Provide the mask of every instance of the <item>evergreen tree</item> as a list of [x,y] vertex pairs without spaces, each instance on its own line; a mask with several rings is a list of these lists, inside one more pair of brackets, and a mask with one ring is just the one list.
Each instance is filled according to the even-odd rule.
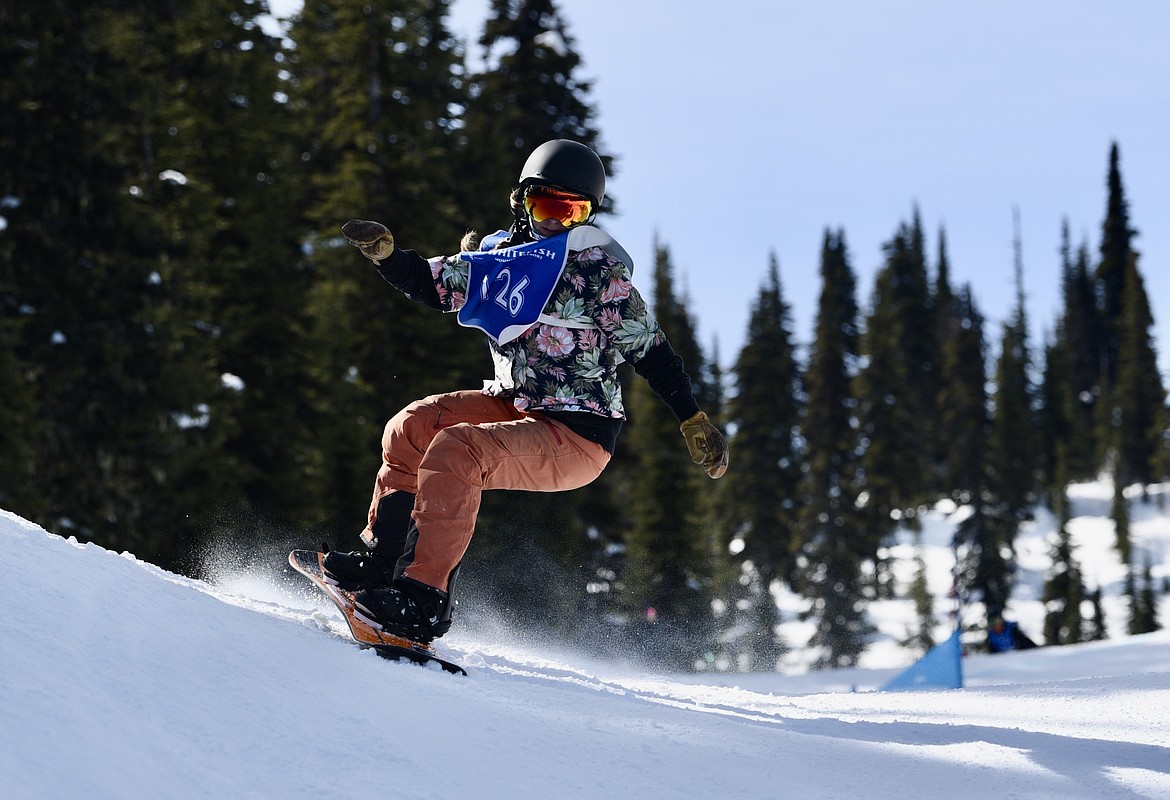
[[20,512],[46,525],[171,565],[182,556],[204,514],[217,503],[233,477],[230,469],[213,469],[220,449],[217,400],[224,392],[214,366],[218,328],[214,315],[216,296],[216,203],[227,203],[215,182],[192,166],[199,151],[219,145],[189,136],[211,112],[230,120],[274,101],[252,91],[275,72],[270,45],[254,21],[263,8],[227,0],[193,10],[142,3],[93,3],[68,9],[24,6],[3,27],[5,107],[15,110],[3,141],[3,181],[20,204],[9,216],[2,285],[12,289],[3,306],[24,316],[15,353],[38,412],[32,469],[39,497]]
[[947,333],[943,338],[943,386],[938,405],[940,438],[947,444],[945,484],[950,490],[954,499],[961,504],[981,503],[986,480],[989,420],[988,413],[986,349],[983,318],[976,305],[971,286],[967,283],[958,292],[948,313]]
[[322,491],[328,529],[348,544],[364,524],[385,421],[412,400],[429,394],[477,385],[488,367],[481,342],[471,333],[452,334],[452,320],[419,306],[385,283],[366,261],[336,235],[341,224],[354,217],[386,221],[400,245],[429,255],[458,251],[461,228],[451,153],[456,144],[454,110],[465,101],[459,45],[446,27],[447,1],[400,0],[375,6],[354,0],[307,3],[289,32],[298,45],[291,67],[293,101],[313,135],[303,155],[312,192],[305,204],[314,283],[308,305],[313,322],[313,384],[321,388],[313,401],[319,428],[314,432],[322,450]]
[[1155,480],[1158,452],[1165,431],[1161,426],[1166,396],[1158,367],[1152,332],[1154,322],[1144,284],[1132,258],[1127,265],[1120,324],[1116,390],[1113,395],[1115,403],[1114,418],[1117,459],[1116,468],[1125,483],[1149,483]]
[[783,297],[777,257],[771,254],[767,279],[752,305],[745,344],[734,365],[735,393],[728,403],[728,427],[734,430],[730,446],[736,457],[736,479],[727,485],[726,534],[739,568],[736,572],[741,585],[758,590],[757,595],[736,597],[749,610],[759,635],[751,640],[750,661],[773,668],[783,647],[775,631],[779,619],[772,591],[774,582],[793,580],[800,465],[796,439],[798,419],[798,368],[794,354],[790,309]]
[[1080,568],[1073,554],[1073,546],[1068,529],[1069,514],[1067,497],[1062,489],[1056,496],[1056,513],[1060,524],[1051,551],[1052,567],[1043,589],[1042,600],[1046,608],[1044,628],[1046,644],[1052,645],[1075,644],[1082,641],[1085,635],[1081,604],[1086,598],[1086,588],[1083,582]]
[[920,654],[924,654],[936,645],[933,633],[936,622],[934,611],[934,599],[930,591],[927,575],[927,568],[922,547],[921,532],[915,532],[915,547],[914,576],[909,588],[909,596],[914,605],[917,629],[903,644],[912,648]]
[[1099,586],[1088,594],[1092,609],[1092,614],[1088,622],[1088,633],[1085,641],[1102,641],[1108,638],[1102,600],[1102,592]]
[[989,503],[981,501],[972,505],[972,513],[961,521],[956,528],[956,538],[960,544],[958,551],[961,581],[967,592],[975,593],[981,600],[989,617],[1002,612],[1010,597],[1014,563],[1010,548],[1003,540],[1002,522],[994,513],[994,507]]
[[885,246],[886,262],[876,277],[873,302],[862,339],[862,365],[857,384],[861,441],[861,479],[865,487],[864,500],[866,551],[875,564],[874,583],[877,594],[888,595],[893,591],[892,578],[878,553],[883,542],[891,535],[898,519],[912,517],[918,505],[929,497],[929,462],[931,427],[938,386],[935,363],[938,348],[930,301],[922,235],[916,212],[913,226],[904,224]]
[[[1170,402],[1163,405],[1161,412],[1161,422],[1159,426],[1160,434],[1155,452],[1155,474],[1163,481],[1170,479]],[[1160,495],[1159,499],[1160,507],[1164,507],[1164,498]]]
[[1130,535],[1130,520],[1128,502],[1124,495],[1125,484],[1116,472],[1113,478],[1113,496],[1111,510],[1111,517],[1113,521],[1115,530],[1115,545],[1121,557],[1122,563],[1131,564],[1132,550]]
[[856,403],[852,381],[857,369],[859,342],[859,312],[856,299],[856,280],[850,264],[843,230],[825,232],[821,252],[821,287],[814,337],[805,378],[806,401],[802,408],[801,431],[806,449],[800,487],[802,505],[799,510],[800,578],[798,587],[812,602],[811,614],[817,627],[808,645],[819,649],[817,665],[827,667],[855,666],[873,629],[866,619],[862,566],[872,556],[857,508],[857,478],[858,440],[855,424]]
[[931,436],[930,493],[933,497],[947,494],[951,489],[946,480],[948,469],[948,432],[942,429],[942,408],[940,404],[948,382],[946,367],[947,350],[950,338],[959,334],[961,328],[958,299],[950,282],[950,263],[947,249],[945,229],[940,228],[936,274],[931,301],[937,351],[934,356],[935,369],[931,373],[935,381],[934,388],[928,387],[927,391],[935,391],[931,406],[937,411],[931,416],[932,430]]
[[[613,158],[599,148],[600,135],[593,121],[596,113],[588,101],[593,85],[579,75],[582,65],[566,23],[554,0],[493,0],[479,44],[485,54],[483,69],[468,77],[469,97],[459,138],[461,168],[454,184],[459,186],[465,224],[478,231],[493,231],[508,224],[501,224],[501,213],[507,214],[507,199],[528,154],[546,140],[565,138],[584,143],[598,152],[611,175]],[[613,206],[612,197],[606,197],[606,209]]]
[[[698,656],[714,650],[711,615],[710,535],[702,527],[707,486],[700,482],[706,480],[691,462],[676,420],[667,407],[651,391],[647,383],[639,378],[631,386],[629,406],[630,425],[623,436],[636,461],[636,473],[632,478],[632,526],[626,537],[626,560],[622,577],[625,604],[633,622],[631,632],[645,652],[653,655],[656,661],[680,669],[693,668]],[[693,375],[703,375],[702,360],[690,315],[677,296],[669,251],[659,244],[655,254],[653,299],[655,315],[672,346],[684,357],[684,366]]]
[[[925,327],[925,331],[911,337],[908,341],[908,352],[917,365],[918,374],[915,381],[918,385],[916,395],[918,406],[925,411],[923,422],[928,441],[938,437],[933,426],[935,404],[941,387],[941,352],[942,346],[936,305],[940,295],[944,302],[949,293],[949,262],[946,252],[945,231],[940,230],[939,255],[939,266],[948,285],[941,285],[937,278],[932,288],[927,262],[925,238],[918,209],[915,207],[913,221],[913,251],[921,255],[921,271],[916,270],[914,281],[921,280],[925,289],[922,309],[915,309],[914,314]],[[937,487],[930,482],[935,475],[933,470],[929,470],[923,477],[924,485],[922,491],[926,500],[933,500]]]
[[17,12],[14,3],[5,5],[0,13],[0,100],[5,111],[5,125],[0,128],[0,184],[6,187],[4,198],[0,202],[0,454],[0,507],[29,512],[35,507],[37,491],[33,477],[36,467],[35,443],[39,435],[35,428],[42,416],[35,404],[34,385],[30,378],[31,369],[17,353],[25,341],[25,329],[31,307],[23,306],[16,262],[18,244],[13,234],[20,228],[10,229],[10,216],[16,226],[21,207],[29,200],[16,195],[21,187],[15,161],[21,144],[16,138],[20,133],[31,134],[27,103],[39,101],[30,97],[37,78],[50,64],[39,64],[40,70],[32,70],[27,62],[34,47],[44,45],[32,39],[17,39],[18,33],[31,34],[41,19],[28,8]]
[[1141,600],[1141,614],[1139,622],[1142,633],[1154,632],[1163,628],[1158,619],[1157,599],[1149,553],[1147,553],[1143,570],[1143,582],[1140,596]]
[[[768,628],[769,622],[760,623],[749,618],[753,605],[742,601],[750,597],[763,596],[765,589],[748,585],[754,578],[743,570],[744,564],[729,551],[728,520],[735,516],[731,490],[734,481],[719,480],[706,488],[702,518],[708,538],[715,648],[705,656],[706,667],[721,671],[751,671],[760,665],[753,664],[752,657],[755,647],[744,647],[743,635],[762,641],[774,640],[775,632]],[[720,363],[719,343],[716,338],[712,343],[704,383],[709,397],[702,406],[721,431],[728,431],[727,406],[724,392],[725,378]]]
[[1004,327],[1000,357],[996,374],[990,455],[993,479],[993,490],[1002,507],[1008,544],[1014,539],[1016,524],[1021,521],[1035,495],[1037,469],[1038,465],[1034,392],[1030,376],[1030,356],[1028,342],[1028,327],[1023,288],[1023,268],[1017,215],[1015,250],[1016,307],[1010,320]]
[[1151,461],[1159,445],[1160,417],[1165,399],[1165,392],[1156,366],[1152,373],[1142,374],[1157,359],[1148,333],[1153,321],[1137,269],[1137,254],[1131,243],[1138,232],[1130,227],[1129,210],[1120,173],[1118,148],[1115,142],[1110,149],[1107,210],[1102,230],[1101,257],[1096,273],[1100,296],[1104,361],[1102,369],[1103,399],[1096,417],[1100,459],[1121,472],[1124,480],[1149,482],[1157,468]]
[[1036,432],[1038,463],[1041,474],[1041,488],[1046,498],[1052,498],[1064,488],[1058,484],[1058,475],[1066,474],[1066,468],[1057,461],[1066,457],[1067,443],[1071,436],[1071,427],[1069,422],[1070,402],[1069,374],[1064,368],[1068,361],[1063,345],[1058,338],[1052,337],[1045,343],[1042,378],[1037,394],[1038,408],[1037,413],[1038,427]]
[[1125,590],[1129,606],[1129,617],[1127,623],[1127,631],[1129,635],[1138,635],[1153,632],[1162,628],[1157,619],[1157,600],[1153,582],[1151,565],[1147,553],[1144,567],[1141,572],[1141,585],[1138,584],[1138,570],[1132,565],[1128,566],[1125,584]]
[[955,538],[958,579],[964,593],[976,593],[989,608],[1002,608],[1009,593],[1010,565],[996,520],[994,499],[989,492],[989,434],[991,425],[986,387],[986,346],[983,317],[976,305],[971,287],[968,283],[956,295],[951,317],[953,333],[944,338],[943,369],[943,389],[940,395],[939,427],[948,444],[946,483],[957,503],[971,508],[956,527]]
[[[937,340],[941,350],[949,335],[955,331],[956,318],[955,313],[956,296],[950,282],[950,264],[947,247],[945,229],[940,229],[939,234],[938,257],[932,300],[932,307],[936,314]],[[940,352],[940,366],[942,357]]]
[[188,245],[190,257],[205,265],[211,308],[205,322],[214,329],[211,364],[221,383],[208,403],[208,432],[221,454],[216,462],[201,465],[203,485],[228,484],[207,514],[216,517],[206,533],[251,542],[265,529],[284,539],[291,531],[305,531],[324,516],[319,488],[322,478],[313,408],[306,303],[311,274],[301,258],[299,215],[305,191],[293,114],[280,73],[288,54],[278,39],[263,35],[251,15],[261,11],[240,0],[208,0],[197,13],[177,21],[167,65],[172,82],[182,89],[184,80],[198,81],[196,90],[179,93],[178,120],[154,148],[160,161],[182,176],[169,187],[173,198],[168,225]]
[[[33,448],[36,437],[35,426],[39,420],[26,374],[28,368],[16,357],[16,348],[20,340],[19,321],[10,309],[6,308],[0,316],[0,452],[5,453],[0,463],[0,508],[32,508],[37,490],[32,480],[32,468],[36,458]],[[17,294],[0,284],[0,301],[7,305]],[[0,263],[7,263],[10,259],[0,254]]]
[[1100,250],[1101,259],[1096,269],[1096,279],[1100,286],[1100,298],[1102,318],[1103,349],[1105,360],[1103,375],[1110,387],[1117,381],[1126,279],[1130,261],[1137,256],[1132,247],[1132,241],[1137,232],[1130,227],[1129,211],[1119,167],[1119,148],[1114,142],[1110,150],[1107,183],[1108,194],[1106,216],[1103,223]]
[[986,560],[982,570],[993,575],[985,588],[984,602],[990,614],[1002,612],[1010,595],[1010,579],[1014,569],[1014,541],[1019,527],[1035,498],[1038,469],[1036,434],[1037,424],[1030,372],[1030,360],[1023,286],[1023,269],[1018,219],[1016,215],[1015,253],[1016,307],[1010,320],[1004,325],[1000,355],[996,370],[988,458],[989,475],[986,495],[989,501],[984,511],[985,539],[980,556]]
[[1066,220],[1062,230],[1062,279],[1063,309],[1057,328],[1054,355],[1062,360],[1052,365],[1052,377],[1063,381],[1062,399],[1065,405],[1063,411],[1054,407],[1050,412],[1061,419],[1057,429],[1063,433],[1069,478],[1073,480],[1089,480],[1097,475],[1095,428],[1095,409],[1102,392],[1102,371],[1105,361],[1104,346],[1093,278],[1090,274],[1088,245],[1082,244],[1073,256]]

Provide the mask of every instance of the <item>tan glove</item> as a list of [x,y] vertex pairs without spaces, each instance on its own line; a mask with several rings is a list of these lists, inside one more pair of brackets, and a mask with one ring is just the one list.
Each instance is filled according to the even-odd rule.
[[728,447],[725,437],[710,421],[705,412],[699,411],[681,424],[680,429],[684,437],[693,462],[702,466],[711,479],[717,479],[725,473],[729,462]]
[[377,264],[382,260],[387,258],[393,253],[395,248],[393,235],[383,224],[375,221],[358,220],[354,219],[349,221],[342,226],[342,233],[348,243],[358,248],[365,257]]

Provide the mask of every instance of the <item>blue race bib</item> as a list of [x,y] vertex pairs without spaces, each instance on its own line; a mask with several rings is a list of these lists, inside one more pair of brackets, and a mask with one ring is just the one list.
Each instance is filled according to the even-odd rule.
[[470,263],[466,300],[456,317],[460,325],[481,330],[499,344],[504,344],[521,336],[536,323],[556,288],[567,261],[569,232],[554,237],[498,250],[460,253],[460,259]]

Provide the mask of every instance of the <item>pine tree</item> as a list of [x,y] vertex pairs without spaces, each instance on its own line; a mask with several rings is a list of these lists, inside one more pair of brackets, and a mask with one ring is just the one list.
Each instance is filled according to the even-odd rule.
[[364,524],[385,421],[409,402],[429,394],[476,386],[489,368],[481,342],[470,332],[452,333],[452,320],[414,303],[384,282],[364,259],[337,236],[340,226],[350,218],[376,219],[387,223],[400,247],[415,249],[427,256],[458,251],[462,228],[451,153],[457,141],[453,110],[466,101],[458,43],[445,26],[448,3],[400,0],[375,6],[354,0],[307,3],[289,33],[297,43],[296,59],[290,63],[292,100],[313,136],[302,155],[311,191],[306,203],[310,268],[315,278],[307,306],[313,323],[312,385],[320,388],[312,399],[322,455],[321,483],[327,530],[349,543]]
[[[306,300],[312,275],[302,260],[300,212],[305,195],[294,113],[281,72],[289,54],[279,40],[262,34],[253,15],[263,10],[240,0],[208,0],[198,13],[178,20],[171,40],[170,79],[179,88],[178,121],[156,145],[157,158],[183,176],[169,187],[173,198],[168,224],[188,245],[191,258],[203,263],[212,306],[204,321],[214,329],[211,363],[221,382],[208,402],[208,434],[221,454],[217,461],[201,464],[201,484],[225,486],[201,526],[207,535],[253,543],[265,530],[282,539],[294,532],[304,533],[323,517],[322,475],[312,399],[318,391],[311,381]],[[186,75],[198,75],[196,90],[183,92]]]
[[[1089,273],[1089,253],[1087,244],[1082,244],[1073,255],[1066,220],[1062,230],[1062,276],[1063,310],[1058,322],[1054,355],[1063,358],[1063,364],[1053,364],[1053,377],[1065,376],[1063,421],[1059,428],[1065,432],[1068,476],[1073,480],[1089,480],[1097,475],[1095,428],[1095,410],[1102,392],[1102,372],[1105,361],[1104,346],[1093,278]],[[1054,408],[1051,413],[1057,414],[1059,410]]]
[[851,268],[843,230],[825,232],[821,252],[821,287],[814,337],[805,378],[805,402],[802,407],[801,434],[807,448],[800,485],[799,534],[799,590],[811,600],[815,631],[808,645],[821,650],[816,664],[825,667],[855,666],[873,629],[865,617],[865,595],[861,569],[871,555],[857,509],[858,439],[854,423],[856,404],[852,381],[857,368],[859,341],[859,312],[856,299],[856,279]]
[[[217,338],[215,257],[229,236],[215,210],[235,201],[195,163],[200,151],[220,144],[191,136],[211,107],[225,118],[221,130],[232,131],[231,116],[252,114],[273,100],[253,90],[276,72],[269,45],[253,21],[261,8],[224,0],[212,7],[159,9],[147,3],[95,3],[68,9],[28,6],[5,25],[6,107],[17,109],[4,149],[4,183],[21,204],[11,215],[3,285],[15,287],[9,308],[26,309],[15,350],[39,415],[32,466],[41,501],[21,512],[49,526],[172,565],[182,558],[202,517],[220,501],[233,476],[230,468],[213,469],[219,457],[222,386],[215,368]],[[264,150],[251,140],[240,152]]]
[[1028,341],[1028,327],[1023,288],[1023,268],[1017,215],[1015,246],[1016,306],[1011,319],[1004,327],[1000,357],[997,369],[991,437],[990,461],[994,480],[993,490],[1003,509],[1005,524],[1009,526],[1007,543],[1014,539],[1016,524],[1021,521],[1035,495],[1038,460],[1034,390],[1030,377],[1030,355]]
[[783,296],[777,257],[772,253],[767,277],[751,308],[745,344],[734,365],[735,392],[728,402],[728,427],[734,430],[730,446],[736,460],[735,479],[726,486],[725,534],[739,568],[735,574],[741,585],[758,592],[735,598],[747,608],[759,634],[751,640],[750,662],[772,668],[784,647],[774,631],[779,619],[772,592],[774,581],[791,582],[793,576],[796,521],[799,512],[798,489],[800,466],[796,440],[799,374],[794,354],[790,309]]
[[984,511],[985,537],[981,555],[986,561],[983,571],[994,576],[986,587],[984,601],[990,613],[1002,612],[1010,596],[1011,576],[1014,571],[1014,541],[1019,527],[1036,496],[1038,468],[1036,434],[1037,424],[1030,372],[1027,319],[1024,299],[1020,233],[1017,214],[1015,243],[1016,307],[1010,320],[1004,325],[1000,355],[996,370],[988,458],[989,475],[987,487],[988,504]]
[[27,104],[39,102],[29,96],[39,75],[44,75],[51,64],[38,64],[39,69],[29,69],[30,50],[41,44],[30,38],[20,39],[19,34],[29,35],[40,21],[30,8],[18,12],[11,3],[0,15],[0,99],[6,115],[4,126],[0,127],[0,184],[6,187],[4,199],[0,200],[0,454],[0,507],[28,512],[35,506],[37,490],[33,477],[36,461],[34,445],[40,435],[35,428],[42,416],[36,406],[30,365],[24,362],[18,351],[26,341],[26,328],[32,307],[24,305],[19,281],[18,244],[20,209],[29,200],[17,194],[22,188],[17,162],[20,133],[28,134],[34,122]]
[[921,532],[915,532],[915,544],[914,576],[910,585],[908,594],[914,605],[917,629],[903,644],[912,648],[920,654],[924,654],[936,645],[933,633],[936,622],[934,611],[934,599],[931,593],[927,577],[927,567],[923,553]]
[[1064,488],[1058,484],[1058,474],[1067,474],[1064,465],[1057,463],[1059,459],[1066,458],[1067,443],[1071,436],[1069,413],[1071,407],[1069,375],[1065,368],[1068,359],[1061,341],[1054,336],[1045,343],[1042,377],[1037,393],[1037,451],[1039,468],[1042,476],[1040,481],[1044,497],[1049,500]]
[[[1096,277],[1099,286],[1105,359],[1102,372],[1104,386],[1103,401],[1097,416],[1097,434],[1101,451],[1099,458],[1121,472],[1125,481],[1149,482],[1156,471],[1154,460],[1162,430],[1159,424],[1165,397],[1149,331],[1154,322],[1137,268],[1138,255],[1131,243],[1138,232],[1130,227],[1129,210],[1120,173],[1118,148],[1115,142],[1110,149],[1108,180],[1108,198]],[[1156,365],[1151,373],[1143,374],[1151,364]]]
[[1152,331],[1154,322],[1142,278],[1132,257],[1126,267],[1119,336],[1118,359],[1114,417],[1117,458],[1116,468],[1125,483],[1150,483],[1155,479],[1157,453],[1164,431],[1161,425],[1166,396],[1158,366]]
[[[691,669],[703,653],[713,651],[711,612],[710,536],[702,527],[707,478],[691,463],[675,417],[642,379],[633,382],[628,405],[630,423],[623,437],[635,460],[637,473],[632,477],[632,526],[625,539],[626,559],[621,580],[633,635],[642,649],[658,661],[679,669]],[[683,362],[689,373],[702,375],[703,369],[690,315],[677,296],[669,251],[657,245],[654,269],[654,314],[675,351],[691,354],[691,360]]]
[[[483,70],[468,76],[469,95],[460,136],[460,168],[457,178],[466,225],[480,231],[493,231],[510,223],[507,200],[528,154],[546,140],[565,138],[584,143],[598,152],[611,175],[613,158],[601,151],[599,132],[593,121],[597,113],[587,100],[593,85],[580,76],[582,64],[567,24],[554,0],[493,0],[479,43],[485,55]],[[613,208],[613,197],[607,197],[605,208]]]
[[1050,554],[1052,565],[1043,589],[1042,600],[1046,608],[1044,629],[1046,643],[1050,645],[1076,644],[1082,641],[1085,635],[1081,604],[1086,598],[1086,588],[1083,582],[1079,565],[1074,556],[1074,549],[1068,529],[1069,514],[1067,497],[1062,489],[1056,496],[1056,513],[1060,524]]
[[947,494],[951,489],[946,480],[948,469],[948,433],[941,428],[942,414],[941,400],[948,383],[946,368],[948,341],[961,330],[961,321],[958,316],[958,301],[950,281],[950,263],[947,247],[945,229],[940,228],[936,274],[930,302],[937,351],[934,357],[935,368],[931,372],[936,384],[926,391],[934,391],[935,395],[932,399],[932,407],[937,413],[932,414],[930,480],[929,492],[933,497]]
[[944,338],[943,369],[944,387],[940,396],[940,430],[948,442],[946,483],[957,503],[970,507],[970,512],[959,523],[955,532],[958,579],[964,593],[975,593],[989,607],[1003,608],[1010,590],[1011,565],[1005,554],[1003,538],[997,525],[993,498],[989,493],[989,433],[991,424],[986,387],[986,346],[983,317],[975,303],[971,286],[967,284],[958,291],[952,313],[953,333]]
[[981,503],[986,481],[989,418],[988,413],[986,347],[983,318],[976,305],[971,286],[967,283],[958,292],[948,313],[947,333],[943,338],[943,385],[938,404],[940,438],[946,443],[944,484],[950,489],[953,498],[961,504]]
[[1130,262],[1136,255],[1132,247],[1132,241],[1137,232],[1130,227],[1128,203],[1126,199],[1119,166],[1119,150],[1115,141],[1110,150],[1107,183],[1108,194],[1106,216],[1103,223],[1100,250],[1101,259],[1096,270],[1096,279],[1100,286],[1102,322],[1105,362],[1103,370],[1104,378],[1111,387],[1116,382],[1118,375],[1118,363],[1127,272]]
[[1088,632],[1085,641],[1102,641],[1108,638],[1102,600],[1102,588],[1098,586],[1088,594],[1092,609],[1092,614],[1088,622]]
[[1125,582],[1125,593],[1128,599],[1129,609],[1129,617],[1127,623],[1127,634],[1132,635],[1139,635],[1153,632],[1162,628],[1157,619],[1157,601],[1149,557],[1147,553],[1144,567],[1141,571],[1141,582],[1139,586],[1137,567],[1129,564]]
[[[38,420],[30,385],[26,377],[28,369],[16,356],[16,348],[21,339],[19,331],[19,320],[9,305],[16,297],[15,291],[0,284],[0,301],[5,309],[0,315],[0,452],[5,453],[0,463],[0,508],[31,508],[36,492],[31,469],[35,456],[33,448],[36,437],[35,426]],[[10,259],[0,253],[0,264],[9,263]]]
[[1116,472],[1113,478],[1113,495],[1111,513],[1115,531],[1115,545],[1124,564],[1131,564],[1132,546],[1130,536],[1130,519],[1128,502],[1124,495],[1125,484]]
[[903,224],[885,247],[886,261],[875,282],[874,297],[862,340],[862,367],[857,381],[858,413],[862,446],[861,475],[865,487],[864,506],[867,553],[875,562],[874,588],[880,595],[888,595],[893,591],[892,578],[877,552],[892,533],[898,519],[912,518],[919,504],[930,497],[930,426],[939,387],[936,364],[938,348],[937,333],[931,308],[922,234],[916,212],[913,225]]
[[1149,553],[1147,553],[1143,570],[1143,582],[1140,596],[1141,600],[1141,612],[1140,625],[1142,633],[1154,632],[1163,628],[1158,619],[1157,599]]
[[[1170,403],[1166,403],[1161,410],[1161,422],[1159,428],[1161,432],[1155,454],[1155,474],[1163,481],[1170,479]],[[1164,503],[1164,498],[1160,495],[1158,503]],[[1164,508],[1164,504],[1159,506]]]

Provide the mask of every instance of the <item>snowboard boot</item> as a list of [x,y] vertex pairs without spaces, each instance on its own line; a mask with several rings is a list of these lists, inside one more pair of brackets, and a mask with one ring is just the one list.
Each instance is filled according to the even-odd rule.
[[375,626],[388,633],[426,644],[446,633],[450,626],[450,597],[447,593],[408,578],[399,578],[386,588],[364,588],[354,594],[355,616],[367,623]]
[[360,551],[343,552],[337,551],[327,551],[322,561],[322,573],[325,581],[345,591],[353,592],[365,587],[388,587],[392,581],[396,559],[380,558],[377,550],[364,552]]
[[346,552],[326,551],[322,564],[325,580],[346,591],[353,592],[363,588],[387,588],[396,576],[397,563],[405,547],[408,531],[412,526],[411,516],[415,495],[407,492],[393,492],[380,500],[376,518],[369,531],[363,533],[362,537],[369,549],[365,552],[359,551]]

